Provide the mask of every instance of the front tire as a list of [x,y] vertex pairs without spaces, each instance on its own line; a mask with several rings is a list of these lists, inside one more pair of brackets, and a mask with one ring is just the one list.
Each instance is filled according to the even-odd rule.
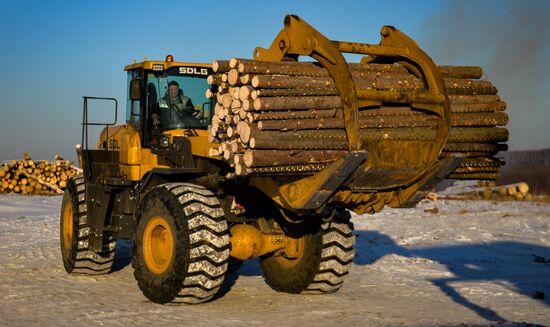
[[[355,237],[353,233],[353,226],[349,219],[341,220],[335,220],[321,225],[313,233],[309,233],[298,239],[296,255],[289,257],[277,252],[261,259],[261,265],[264,275],[271,287],[280,292],[311,294],[323,294],[335,292],[342,286],[344,279],[351,267],[354,254]],[[346,213],[347,218],[350,215]]]
[[229,232],[223,211],[218,200],[209,190],[197,185],[186,183],[168,183],[157,186],[148,192],[140,203],[136,215],[138,226],[133,240],[132,253],[132,264],[138,285],[146,297],[155,303],[201,303],[210,300],[218,293],[225,276],[230,251]]
[[90,228],[88,224],[88,220],[85,195],[85,182],[82,176],[71,177],[67,185],[62,201],[60,225],[60,243],[63,262],[64,267],[67,273],[71,274],[90,275],[98,275],[110,273],[114,261],[116,242],[112,237],[105,235],[103,241],[103,247],[101,252],[97,253],[88,249],[88,244],[90,236]]

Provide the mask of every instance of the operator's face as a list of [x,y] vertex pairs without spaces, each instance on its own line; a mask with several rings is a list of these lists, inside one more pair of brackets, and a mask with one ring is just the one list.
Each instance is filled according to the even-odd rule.
[[179,87],[175,85],[170,85],[168,91],[169,89],[169,94],[171,98],[176,98],[179,93]]

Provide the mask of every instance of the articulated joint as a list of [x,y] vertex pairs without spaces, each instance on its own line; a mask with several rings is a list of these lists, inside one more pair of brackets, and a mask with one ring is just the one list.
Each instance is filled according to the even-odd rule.
[[298,249],[300,243],[298,239],[291,238],[284,235],[266,234],[262,233],[257,229],[250,225],[240,224],[231,228],[230,232],[231,234],[230,240],[231,244],[231,249],[230,256],[240,260],[245,260],[264,255],[279,250],[285,251],[285,257],[297,257]]

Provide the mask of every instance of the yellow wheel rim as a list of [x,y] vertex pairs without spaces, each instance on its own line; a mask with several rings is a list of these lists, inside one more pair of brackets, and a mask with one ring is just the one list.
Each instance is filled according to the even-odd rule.
[[300,262],[302,257],[304,253],[304,236],[298,239],[288,238],[288,242],[287,246],[277,253],[275,257],[278,263],[282,266],[286,268],[292,268]]
[[65,202],[63,213],[63,227],[62,232],[63,246],[65,250],[70,250],[72,245],[73,227],[73,216],[72,203],[70,199]]
[[167,220],[164,217],[154,216],[147,224],[145,228],[143,242],[143,251],[146,264],[150,271],[156,274],[162,274],[169,268],[173,259],[174,251],[174,239],[172,230]]

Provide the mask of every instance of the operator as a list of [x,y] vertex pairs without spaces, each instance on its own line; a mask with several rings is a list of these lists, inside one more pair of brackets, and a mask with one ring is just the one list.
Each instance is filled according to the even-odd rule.
[[[200,123],[198,121],[194,116],[197,112],[190,98],[184,95],[182,90],[179,88],[179,84],[175,81],[170,81],[168,84],[168,89],[164,97],[159,100],[157,105],[153,109],[151,117],[153,125],[158,128],[163,123],[167,126],[174,122],[176,117],[183,125],[189,127],[193,127]],[[176,116],[171,118],[175,112]]]

